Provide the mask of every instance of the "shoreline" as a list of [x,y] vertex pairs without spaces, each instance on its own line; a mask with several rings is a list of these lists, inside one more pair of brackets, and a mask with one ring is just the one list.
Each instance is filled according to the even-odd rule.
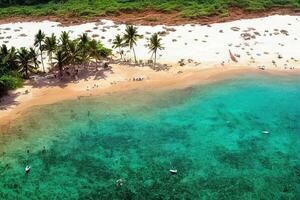
[[[218,67],[206,69],[201,69],[193,67],[181,67],[177,66],[172,68],[168,71],[162,71],[156,72],[149,68],[130,67],[118,65],[112,65],[113,72],[108,75],[105,79],[97,80],[93,77],[83,80],[83,79],[76,83],[63,83],[53,86],[48,85],[39,87],[28,84],[21,88],[14,91],[9,95],[4,97],[0,104],[0,106],[7,109],[0,109],[0,126],[4,128],[18,118],[35,106],[51,104],[66,100],[74,100],[83,97],[109,95],[116,93],[133,91],[136,90],[144,91],[161,90],[182,89],[191,86],[201,84],[208,84],[232,78],[239,75],[253,74],[277,75],[282,76],[299,75],[300,71],[298,70],[289,71],[270,69],[264,71],[250,67],[233,67],[229,66],[225,67]],[[144,77],[144,81],[132,81],[132,77],[137,76]],[[31,91],[26,95],[26,90]],[[93,89],[92,86],[98,85]]]
[[229,9],[228,16],[213,15],[209,16],[197,17],[184,17],[180,16],[180,12],[176,11],[171,11],[169,12],[150,9],[139,11],[140,10],[132,11],[121,11],[113,13],[108,13],[104,15],[94,16],[87,18],[75,16],[71,14],[65,14],[61,16],[54,15],[40,16],[17,16],[9,16],[0,18],[0,25],[5,24],[12,23],[35,22],[50,21],[59,22],[61,26],[66,27],[74,25],[79,25],[87,23],[93,23],[98,22],[101,20],[111,20],[118,24],[128,24],[152,26],[160,25],[175,26],[181,25],[190,24],[208,25],[218,23],[230,22],[238,20],[259,18],[264,17],[275,15],[281,15],[300,16],[300,11],[290,8],[271,8],[267,10],[259,11],[247,11],[237,7],[233,7]]

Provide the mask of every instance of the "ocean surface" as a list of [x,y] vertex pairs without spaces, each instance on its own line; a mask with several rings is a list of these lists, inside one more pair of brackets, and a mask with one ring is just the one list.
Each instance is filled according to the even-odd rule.
[[[300,199],[300,77],[283,76],[279,77],[263,75],[246,75],[207,85],[200,85],[179,90],[145,92],[135,91],[100,97],[82,98],[76,100],[60,102],[52,105],[36,106],[26,113],[19,119],[11,123],[9,129],[0,129],[0,199],[26,199],[30,200],[39,199],[200,199],[262,199],[269,200]],[[26,175],[24,170],[26,165],[31,165],[31,172]],[[177,174],[170,174],[170,169],[177,170]]]

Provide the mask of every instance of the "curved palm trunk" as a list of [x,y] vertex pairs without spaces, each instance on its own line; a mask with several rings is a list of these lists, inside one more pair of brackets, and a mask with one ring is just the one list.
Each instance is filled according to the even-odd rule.
[[28,67],[26,65],[25,70],[25,78],[28,79],[29,79]]
[[122,55],[121,48],[119,46],[119,52],[121,59],[122,60],[123,60]]
[[150,60],[154,60],[153,59],[154,52],[153,51],[150,57]]
[[155,49],[154,56],[154,67],[156,66],[156,62],[157,56],[156,58],[157,54],[157,51]]
[[38,69],[38,62],[37,58],[34,58],[34,64],[36,69]]
[[133,50],[134,55],[135,63],[137,63],[137,60],[134,47],[132,48]]
[[53,66],[52,57],[52,53],[49,53],[49,58],[51,66]]

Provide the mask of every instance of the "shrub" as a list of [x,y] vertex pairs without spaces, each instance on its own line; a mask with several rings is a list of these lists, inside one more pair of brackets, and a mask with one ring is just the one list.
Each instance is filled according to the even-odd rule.
[[112,50],[103,46],[100,42],[97,46],[97,51],[100,56],[105,58],[111,55],[112,55]]
[[18,88],[22,86],[23,84],[23,80],[20,78],[16,76],[10,75],[4,75],[0,77],[0,96],[2,96],[7,93],[8,90],[10,90]]

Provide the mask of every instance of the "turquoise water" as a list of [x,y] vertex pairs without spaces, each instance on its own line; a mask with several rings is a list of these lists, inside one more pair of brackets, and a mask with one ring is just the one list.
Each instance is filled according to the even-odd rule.
[[[227,199],[300,199],[300,80],[296,77],[276,77],[251,75],[207,85],[197,86],[179,90],[152,92],[133,92],[95,98],[81,98],[80,100],[66,101],[51,105],[35,107],[11,125],[9,129],[1,129],[0,134],[0,199]],[[24,169],[28,162],[31,167],[31,172],[25,176]],[[177,168],[178,174],[172,175],[168,170]]]

